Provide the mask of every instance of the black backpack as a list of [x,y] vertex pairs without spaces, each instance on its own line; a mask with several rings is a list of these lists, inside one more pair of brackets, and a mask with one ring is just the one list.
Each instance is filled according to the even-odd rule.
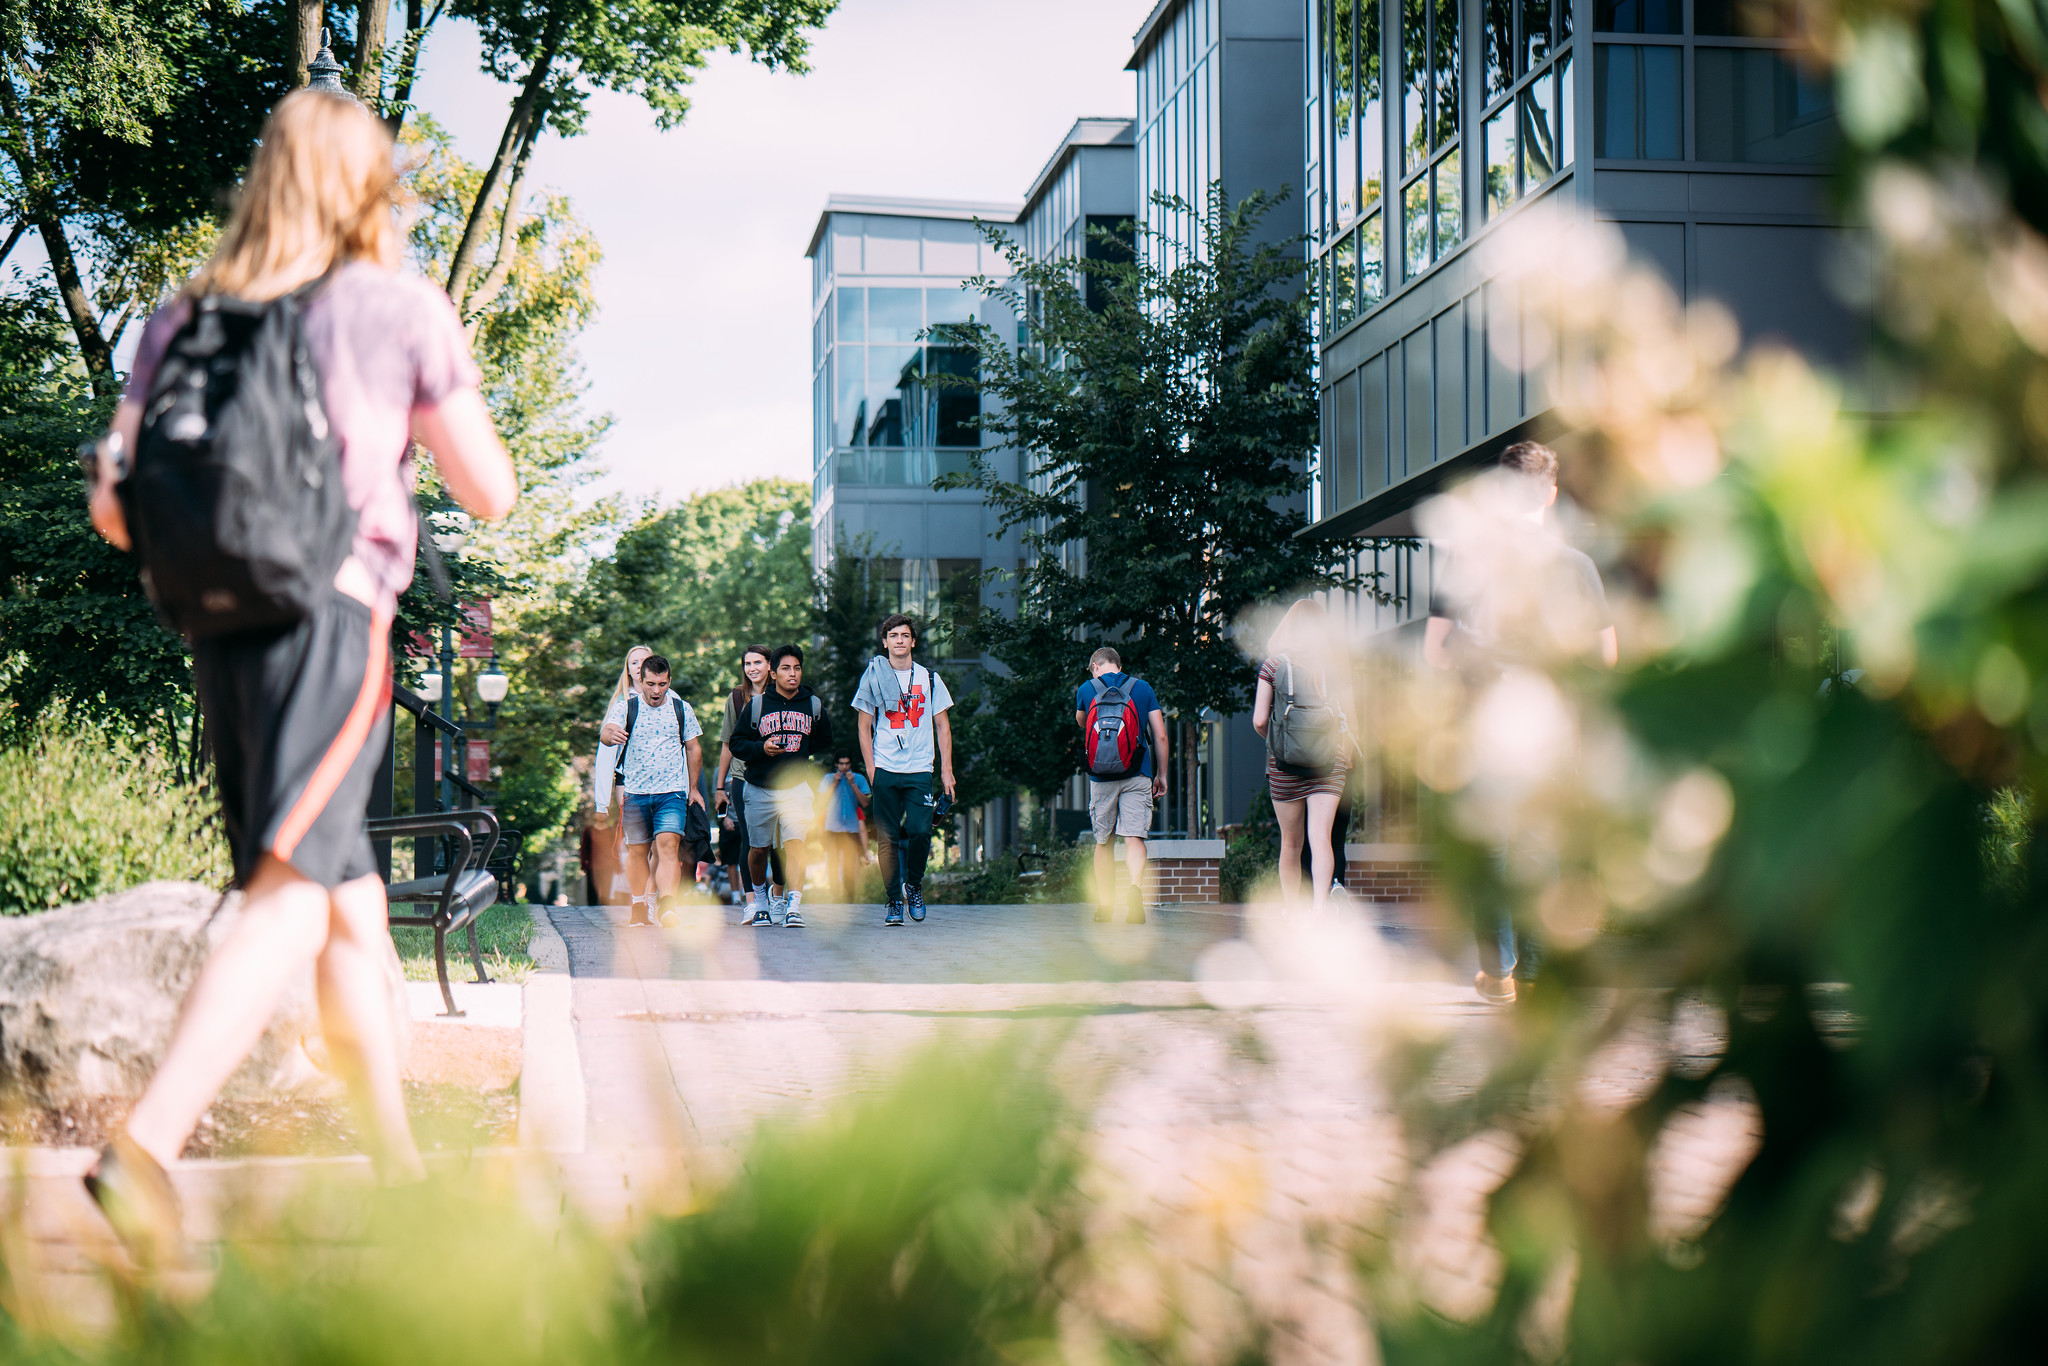
[[330,592],[334,576],[351,551],[357,522],[340,473],[340,442],[325,414],[318,377],[306,348],[301,310],[324,280],[264,303],[210,295],[195,302],[190,319],[172,336],[148,389],[131,473],[117,486],[147,592],[166,626],[193,640],[292,624],[306,617]]

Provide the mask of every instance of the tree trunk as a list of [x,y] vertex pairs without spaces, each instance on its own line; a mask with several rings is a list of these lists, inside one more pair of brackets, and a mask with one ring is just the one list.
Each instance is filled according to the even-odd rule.
[[559,6],[552,12],[525,84],[510,113],[494,157],[483,178],[452,261],[447,291],[460,312],[462,307],[489,209],[509,164],[521,143],[530,136],[537,136],[541,97],[555,54],[561,20]]
[[357,23],[356,94],[373,110],[381,105],[383,89],[382,74],[390,0],[358,0]]
[[292,0],[295,19],[293,39],[295,47],[294,56],[294,88],[303,88],[309,83],[309,64],[321,45],[324,11],[324,0]]
[[42,238],[59,293],[79,345],[81,358],[97,390],[110,387],[113,374],[112,350],[100,328],[99,319],[64,231],[62,215],[44,181],[36,128],[22,110],[11,81],[0,81],[0,105],[12,128],[8,151],[15,162],[22,191],[23,221],[32,224]]
[[508,186],[505,206],[501,220],[497,250],[491,268],[471,296],[461,304],[459,312],[465,323],[468,337],[473,346],[480,326],[482,315],[503,289],[509,278],[517,248],[517,234],[524,178],[538,132],[530,127],[516,159]]

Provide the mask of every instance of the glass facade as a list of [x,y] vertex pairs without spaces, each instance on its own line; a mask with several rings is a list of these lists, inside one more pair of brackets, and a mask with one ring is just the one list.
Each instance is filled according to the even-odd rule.
[[1566,0],[1307,0],[1310,25],[1307,129],[1310,232],[1320,328],[1325,339],[1367,314],[1460,247],[1492,217],[1556,177],[1570,162],[1570,142],[1563,134],[1570,107],[1570,8]]
[[[1152,266],[1165,270],[1200,254],[1200,216],[1211,182],[1220,176],[1217,134],[1219,0],[1187,0],[1159,33],[1137,76],[1138,204],[1158,236],[1145,241]],[[1187,206],[1182,211],[1162,212],[1151,207],[1154,192],[1176,197]]]
[[942,474],[966,471],[981,440],[976,424],[980,399],[969,386],[976,369],[971,352],[947,340],[948,325],[984,320],[1005,340],[1014,335],[1015,321],[1004,304],[962,286],[974,274],[1002,275],[1007,266],[970,221],[833,212],[815,253],[813,315],[814,497],[837,485],[927,485]]
[[1746,5],[1735,0],[1595,0],[1594,155],[1615,161],[1806,165],[1826,163],[1838,142],[1838,128],[1827,77],[1800,64],[1793,41],[1751,37]]

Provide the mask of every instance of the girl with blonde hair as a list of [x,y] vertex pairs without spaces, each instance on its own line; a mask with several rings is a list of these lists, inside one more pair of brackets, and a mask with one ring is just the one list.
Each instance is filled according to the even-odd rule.
[[[593,799],[596,813],[605,819],[605,828],[615,832],[613,843],[618,875],[624,877],[632,903],[631,917],[634,923],[644,923],[643,893],[633,889],[645,886],[645,860],[635,856],[624,842],[623,822],[613,812],[623,745],[606,744],[600,739],[593,765]],[[617,702],[640,685],[641,663],[654,653],[652,646],[634,645],[626,652],[617,683],[608,704]],[[617,891],[616,879],[608,876],[600,886],[599,895],[607,899]]]
[[352,542],[328,593],[287,626],[194,639],[194,673],[241,894],[241,909],[192,986],[160,1066],[122,1129],[101,1154],[87,1188],[145,1263],[176,1252],[181,1240],[177,1202],[167,1174],[206,1108],[262,1035],[287,984],[311,966],[329,1055],[347,1083],[381,1177],[391,1181],[424,1176],[401,1093],[392,983],[396,967],[383,886],[364,822],[370,787],[390,742],[390,629],[397,599],[412,578],[418,522],[411,499],[413,440],[432,451],[441,485],[476,516],[501,518],[516,500],[515,473],[492,426],[463,329],[446,296],[424,278],[400,272],[393,141],[380,120],[347,95],[299,89],[274,107],[213,257],[146,326],[109,433],[100,443],[90,512],[102,535],[126,549],[130,533],[117,492],[149,415],[164,411],[155,383],[168,349],[191,338],[218,296],[297,313],[300,339],[320,385],[318,422],[337,438],[339,474],[355,519]]

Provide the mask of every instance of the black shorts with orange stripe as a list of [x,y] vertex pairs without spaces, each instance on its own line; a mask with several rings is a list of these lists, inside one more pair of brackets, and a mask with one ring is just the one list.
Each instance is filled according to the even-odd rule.
[[247,880],[262,852],[270,852],[307,878],[329,888],[378,871],[364,822],[372,785],[391,738],[390,616],[337,592],[313,614],[290,628],[198,641],[193,647],[195,676],[238,879]]

